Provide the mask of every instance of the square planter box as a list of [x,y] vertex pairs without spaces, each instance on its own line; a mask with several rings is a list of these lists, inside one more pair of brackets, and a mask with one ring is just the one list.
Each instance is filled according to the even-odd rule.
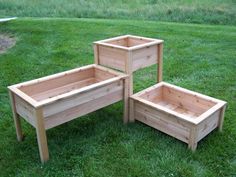
[[197,147],[197,143],[217,127],[221,130],[223,125],[224,113],[226,105],[226,102],[185,89],[166,83],[162,82],[133,95],[130,99],[130,105],[131,121],[137,120],[142,122],[154,128],[172,136],[188,144],[189,148],[190,148],[194,151]]
[[162,81],[162,68],[163,46],[163,40],[143,37],[136,36],[130,35],[125,35],[117,37],[94,42],[94,51],[95,63],[101,65],[118,70],[122,71],[128,74],[130,78],[129,82],[130,94],[132,94],[133,89],[132,82],[133,84],[132,73],[135,71],[152,65],[158,63],[158,82]]
[[12,108],[14,117],[18,140],[22,140],[22,133],[20,125],[20,120],[19,115],[34,127],[36,128],[38,143],[42,162],[48,160],[48,150],[45,130],[49,129],[74,119],[124,99],[125,100],[124,109],[124,119],[127,120],[127,110],[126,110],[128,98],[128,90],[126,86],[126,82],[127,75],[96,65],[90,65],[78,68],[68,71],[19,84],[8,87],[10,92]]

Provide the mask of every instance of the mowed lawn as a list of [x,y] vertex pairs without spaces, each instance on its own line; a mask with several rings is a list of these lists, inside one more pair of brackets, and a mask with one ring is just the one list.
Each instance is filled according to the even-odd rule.
[[[0,33],[16,37],[16,46],[12,48],[6,53],[0,55],[0,176],[102,176],[143,176],[230,176],[236,176],[236,27],[224,26],[195,25],[187,24],[113,20],[81,19],[45,19],[21,18],[14,21],[0,24]],[[92,42],[123,34],[131,34],[164,39],[164,81],[214,97],[225,100],[228,104],[225,116],[224,131],[221,133],[216,130],[200,142],[197,151],[193,153],[187,149],[187,145],[167,135],[138,122],[126,125],[122,124],[122,102],[110,106],[80,118],[47,131],[50,154],[50,161],[44,165],[40,164],[35,130],[23,120],[23,128],[26,139],[22,142],[17,142],[8,97],[7,86],[13,84],[33,79],[93,63],[93,57]],[[135,73],[134,81],[135,92],[136,92],[156,83],[156,65]]]
[[129,1],[119,0],[69,0],[49,0],[45,1],[35,0],[0,0],[0,17],[8,16],[31,17],[65,17],[69,18],[73,17],[78,18],[99,18],[132,19],[146,20],[179,22],[190,23],[219,24],[236,25],[236,4],[235,0],[180,0],[176,1],[172,0],[133,0]]

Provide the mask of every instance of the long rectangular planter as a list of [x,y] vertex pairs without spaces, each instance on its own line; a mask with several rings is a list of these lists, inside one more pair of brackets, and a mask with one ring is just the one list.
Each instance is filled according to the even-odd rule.
[[128,100],[128,90],[126,82],[127,75],[94,64],[49,76],[34,80],[14,85],[8,87],[10,94],[13,113],[14,117],[18,140],[22,140],[22,133],[20,125],[20,116],[23,118],[34,127],[36,128],[38,143],[42,162],[47,161],[49,157],[46,136],[46,130],[54,127],[109,105],[124,99],[124,122],[127,122],[128,118],[127,104]]

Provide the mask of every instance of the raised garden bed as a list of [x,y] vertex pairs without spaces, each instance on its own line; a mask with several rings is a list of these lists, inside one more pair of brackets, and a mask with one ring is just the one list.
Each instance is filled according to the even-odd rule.
[[197,147],[197,143],[217,127],[221,130],[223,125],[224,113],[226,105],[226,102],[207,96],[163,82],[161,82],[153,86],[131,96],[130,101],[130,120],[132,121],[137,120],[174,137],[188,144],[189,148],[190,148],[194,151]]
[[127,110],[128,92],[126,81],[127,75],[96,65],[90,65],[78,68],[68,71],[19,84],[8,87],[10,92],[11,99],[18,140],[22,140],[22,134],[19,116],[23,118],[34,127],[36,128],[38,143],[42,162],[46,161],[49,157],[45,130],[49,129],[104,107],[124,99],[125,102],[124,107],[124,121],[127,122],[128,116]]

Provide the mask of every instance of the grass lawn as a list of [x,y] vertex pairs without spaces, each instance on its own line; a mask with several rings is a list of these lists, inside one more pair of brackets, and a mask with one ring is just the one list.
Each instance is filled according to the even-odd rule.
[[191,23],[225,24],[236,25],[236,4],[235,0],[180,0],[176,1],[170,0],[135,0],[129,1],[119,0],[113,1],[115,0],[71,0],[67,1],[63,0],[49,0],[45,1],[35,0],[0,0],[0,16],[40,17],[67,17],[90,18],[102,18],[135,19],[147,20],[164,21],[169,21]]
[[[215,26],[157,22],[87,19],[45,19],[23,18],[14,21],[0,24],[0,33],[16,37],[16,46],[12,48],[6,53],[0,55],[0,176],[124,176],[219,176],[236,176],[236,57],[236,27],[228,26]],[[149,37],[165,39],[164,54],[164,80],[168,82],[227,101],[228,106],[226,111],[224,129],[222,133],[215,131],[200,142],[197,151],[193,153],[187,149],[187,145],[167,135],[138,122],[126,125],[122,124],[122,102],[110,106],[68,123],[47,131],[50,154],[50,160],[46,165],[41,165],[39,157],[35,130],[23,120],[23,129],[26,136],[22,143],[17,143],[6,87],[9,85],[93,63],[92,41],[129,33]],[[135,73],[135,92],[143,89],[154,84],[156,79],[156,65]]]

